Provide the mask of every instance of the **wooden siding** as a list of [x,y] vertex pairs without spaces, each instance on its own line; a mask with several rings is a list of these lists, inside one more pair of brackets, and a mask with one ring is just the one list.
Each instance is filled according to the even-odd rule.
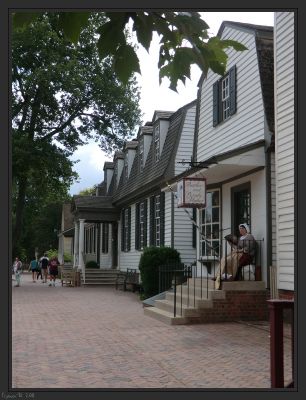
[[275,12],[275,107],[276,123],[275,127],[276,131],[275,150],[276,158],[275,162],[276,166],[276,212],[277,242],[278,289],[294,290],[294,12]]
[[121,245],[119,248],[119,262],[120,270],[124,270],[128,268],[138,268],[140,258],[141,254],[141,251],[135,249],[135,230],[136,206],[137,205],[133,204],[128,206],[132,207],[131,208],[131,250],[127,252],[121,251]]
[[179,164],[184,160],[190,161],[192,155],[193,149],[194,136],[195,122],[196,110],[196,106],[188,109],[183,126],[182,130],[179,144],[175,160],[175,176],[185,171],[188,167],[188,165]]
[[[196,261],[196,249],[192,247],[193,229],[193,225],[188,216],[183,208],[177,208],[177,201],[175,198],[174,203],[174,233],[173,231],[174,239],[174,248],[180,252],[181,257],[181,261],[185,263],[191,263]],[[192,209],[188,208],[186,209],[192,217]]]
[[237,70],[237,112],[227,120],[213,127],[213,84],[221,77],[216,74],[209,72],[206,80],[203,81],[201,92],[201,100],[197,152],[197,160],[202,161],[210,157],[262,139],[264,139],[264,113],[263,102],[256,49],[255,38],[253,34],[244,32],[230,27],[226,27],[223,32],[222,38],[236,40],[244,44],[249,49],[243,52],[237,52],[231,49],[226,53],[229,55],[227,70],[236,64]]

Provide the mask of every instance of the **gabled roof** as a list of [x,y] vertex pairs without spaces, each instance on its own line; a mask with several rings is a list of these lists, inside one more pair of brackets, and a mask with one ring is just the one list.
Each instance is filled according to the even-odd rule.
[[72,211],[75,216],[80,219],[84,219],[88,221],[92,221],[101,222],[105,221],[109,222],[116,221],[119,217],[119,210],[112,204],[112,200],[110,196],[73,196],[72,203]]
[[[255,39],[261,83],[264,105],[265,112],[268,126],[271,133],[274,134],[274,66],[273,35],[273,27],[230,21],[223,21],[219,29],[217,36],[221,37],[225,27],[232,27],[232,28],[246,31],[255,35]],[[201,86],[205,77],[203,73],[198,84],[199,88]],[[272,143],[274,139],[274,136],[272,136]]]
[[109,197],[107,196],[73,196],[73,210],[77,209],[76,208],[80,209],[95,208],[93,209],[109,208],[113,208]]
[[153,122],[158,119],[168,119],[176,112],[172,111],[168,111],[156,110],[153,115],[152,122]]
[[138,153],[136,153],[130,173],[129,180],[125,180],[124,174],[121,174],[120,180],[117,188],[113,196],[113,201],[115,204],[128,202],[145,195],[156,190],[168,179],[173,177],[175,165],[174,165],[176,153],[184,122],[187,109],[196,105],[196,100],[181,108],[171,115],[169,122],[170,122],[168,130],[160,159],[156,164],[154,158],[154,142],[152,141],[143,171],[140,173],[139,166],[139,162]]
[[228,26],[255,33],[259,35],[269,34],[269,32],[273,34],[273,27],[269,26],[258,25],[246,23],[231,21],[223,21],[218,31],[217,36],[220,38],[226,26]]

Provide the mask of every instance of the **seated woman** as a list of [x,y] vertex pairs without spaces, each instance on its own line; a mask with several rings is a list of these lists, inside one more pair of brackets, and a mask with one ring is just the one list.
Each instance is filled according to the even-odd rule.
[[255,254],[255,249],[256,243],[255,239],[251,233],[248,225],[244,223],[239,225],[239,229],[240,235],[239,240],[235,237],[230,236],[229,234],[226,238],[232,246],[232,250],[230,254],[225,258],[225,257],[222,258],[220,264],[215,280],[215,289],[220,289],[221,279],[223,274],[231,275],[231,280],[234,280],[237,274],[238,269],[240,266],[247,265],[251,263]]

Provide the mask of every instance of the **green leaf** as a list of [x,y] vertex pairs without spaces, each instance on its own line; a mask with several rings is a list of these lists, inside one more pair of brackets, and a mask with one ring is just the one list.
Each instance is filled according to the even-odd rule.
[[222,64],[219,62],[215,61],[211,61],[210,63],[210,67],[212,71],[222,76],[225,74],[226,69],[226,65]]
[[[122,22],[121,20],[116,23],[112,21],[108,22],[104,24],[98,29],[98,33],[101,35],[97,43],[99,54],[102,59],[109,55],[113,55],[116,51],[119,46],[124,44],[126,40],[122,28]],[[118,26],[120,23],[120,27]]]
[[236,41],[232,40],[222,40],[221,42],[224,47],[232,47],[237,51],[241,51],[248,50],[248,48],[242,44]]
[[76,44],[78,42],[81,31],[86,25],[88,21],[90,14],[89,12],[81,13],[83,12],[61,12],[59,19],[59,25],[63,30],[66,37],[72,42]]
[[123,84],[127,84],[129,79],[134,72],[140,72],[139,60],[133,48],[129,45],[123,44],[118,49],[115,54],[114,59],[114,69],[118,77],[122,82]]
[[152,18],[151,16],[139,15],[140,16],[135,16],[134,21],[133,30],[136,32],[137,38],[140,44],[148,51],[152,40],[153,29],[152,31],[153,23]]
[[23,12],[13,13],[13,26],[16,28],[22,28],[26,26],[27,26],[39,16],[43,14],[41,13],[37,13]]
[[198,37],[207,38],[208,37],[207,33],[207,29],[209,29],[209,27],[199,16],[191,15],[194,14],[199,14],[197,13],[190,13],[190,16],[183,14],[183,15],[179,13],[179,14],[175,16],[174,21],[177,27],[188,36],[194,36]]

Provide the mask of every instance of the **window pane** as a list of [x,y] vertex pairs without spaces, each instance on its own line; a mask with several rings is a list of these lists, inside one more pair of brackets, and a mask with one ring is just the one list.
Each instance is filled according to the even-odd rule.
[[212,222],[219,222],[219,208],[215,207],[212,210]]
[[219,204],[219,191],[214,191],[216,192],[212,192],[212,205],[214,206],[218,206]]
[[211,238],[211,232],[212,234],[211,229],[211,225],[207,225],[206,228],[206,235],[207,239]]
[[219,239],[219,224],[214,224],[212,228],[213,232],[213,239]]
[[[207,193],[207,208],[200,210],[200,231],[204,234],[199,236],[200,243],[199,247],[201,252],[200,257],[208,257],[210,258],[219,257],[220,235],[220,194],[219,189],[215,191],[211,191]],[[217,253],[213,250],[216,249]]]

